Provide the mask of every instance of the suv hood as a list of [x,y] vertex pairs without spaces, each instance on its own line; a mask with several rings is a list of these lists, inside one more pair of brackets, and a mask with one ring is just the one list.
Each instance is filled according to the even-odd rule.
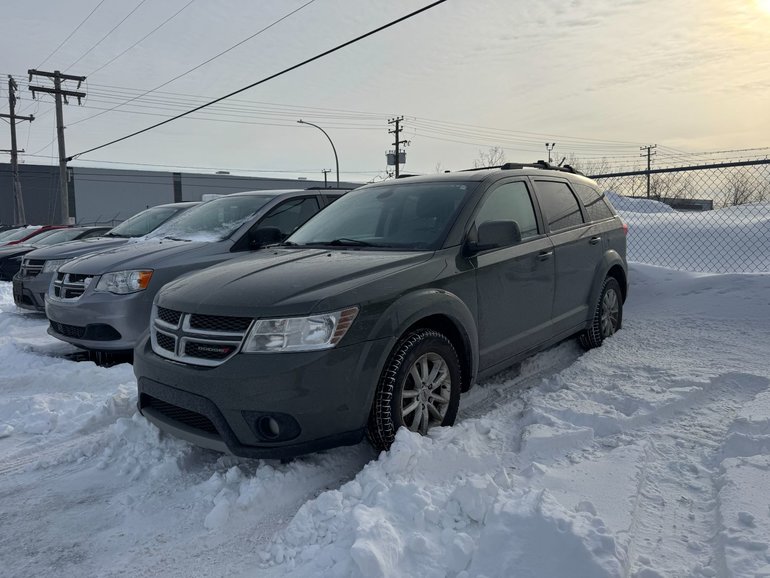
[[92,253],[101,251],[125,244],[132,239],[123,238],[95,237],[91,239],[71,241],[47,247],[36,249],[28,254],[30,259],[53,260],[57,260],[70,259]]
[[70,273],[89,275],[99,275],[107,272],[148,268],[153,269],[159,267],[168,259],[196,251],[200,251],[203,246],[220,246],[221,243],[163,240],[147,240],[136,243],[130,243],[94,254],[88,254],[61,267],[60,271]]
[[342,296],[357,300],[356,289],[364,285],[380,282],[387,277],[428,260],[433,252],[391,252],[359,250],[330,250],[314,249],[278,249],[235,260],[187,275],[165,286],[158,295],[158,304],[171,309],[207,314],[236,316],[295,315],[310,313],[320,301]]

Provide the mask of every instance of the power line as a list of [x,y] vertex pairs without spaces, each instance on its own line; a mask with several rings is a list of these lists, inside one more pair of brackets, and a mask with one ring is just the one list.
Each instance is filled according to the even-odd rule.
[[54,55],[83,25],[104,2],[106,0],[101,0],[91,11],[61,43],[37,66],[38,69]]
[[185,76],[218,58],[266,31],[304,8],[316,0],[308,0],[306,3],[275,21],[248,37],[242,40],[223,51],[201,63],[154,88],[149,90],[122,103],[110,109],[72,123],[70,126],[95,118],[129,103],[141,97],[167,85]]
[[445,2],[447,0],[437,0],[437,1],[366,33],[346,42],[283,70],[223,96],[185,112],[120,138],[73,155],[69,160],[130,138],[149,131],[183,117],[240,93],[313,62],[339,50],[362,40],[381,31],[391,27]]
[[74,62],[70,66],[65,69],[65,72],[74,67],[78,63],[86,56],[90,53],[115,31],[119,27],[135,12],[148,0],[141,0],[125,17],[99,40],[84,53]]
[[144,36],[114,57],[91,72],[88,76],[92,76],[103,69],[135,47],[157,31],[177,16],[192,4],[196,0],[189,0],[185,5]]

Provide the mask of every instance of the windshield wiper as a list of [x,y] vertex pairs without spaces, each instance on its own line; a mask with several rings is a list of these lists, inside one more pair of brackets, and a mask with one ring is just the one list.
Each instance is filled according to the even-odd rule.
[[191,239],[176,238],[178,237],[169,236],[165,236],[161,238],[175,241],[182,241],[189,242],[190,240]]
[[376,246],[372,243],[352,238],[338,238],[323,244],[334,246]]
[[108,232],[103,235],[105,237],[122,238],[126,238],[126,236],[125,235],[109,232]]

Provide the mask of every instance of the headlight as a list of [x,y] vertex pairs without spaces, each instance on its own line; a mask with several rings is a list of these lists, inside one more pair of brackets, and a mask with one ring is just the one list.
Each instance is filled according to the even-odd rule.
[[137,270],[133,271],[120,271],[107,273],[101,276],[94,291],[100,291],[109,292],[117,294],[126,294],[144,290],[148,285],[153,274],[153,270]]
[[63,265],[69,261],[69,259],[62,259],[58,260],[49,260],[45,261],[42,271],[44,273],[55,272],[59,267]]
[[242,350],[243,352],[252,353],[288,352],[322,350],[334,347],[342,338],[350,327],[358,312],[358,307],[352,307],[341,311],[321,314],[304,317],[297,317],[278,319],[263,319],[257,320],[249,334]]

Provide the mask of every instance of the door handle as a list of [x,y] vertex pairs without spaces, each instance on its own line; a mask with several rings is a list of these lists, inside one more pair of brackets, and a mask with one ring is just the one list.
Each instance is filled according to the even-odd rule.
[[552,250],[550,251],[546,251],[540,252],[538,256],[538,260],[543,261],[547,260],[553,255],[553,251]]
[[591,245],[595,245],[599,243],[601,240],[601,236],[592,236],[589,242]]

